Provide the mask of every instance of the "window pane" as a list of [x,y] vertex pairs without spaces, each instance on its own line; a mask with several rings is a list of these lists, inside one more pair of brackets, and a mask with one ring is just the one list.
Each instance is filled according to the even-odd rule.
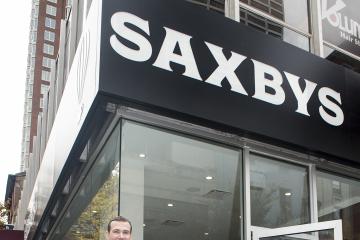
[[225,0],[186,0],[189,2],[199,5],[204,6],[206,9],[218,12],[219,13],[224,14],[225,2]]
[[46,5],[46,14],[54,16],[56,16],[57,9],[56,8],[56,7],[50,5]]
[[83,239],[100,240],[104,239],[107,228],[108,221],[118,214],[119,172],[120,128],[117,127],[97,158],[94,165],[87,176],[65,215],[65,219],[62,220],[54,235],[49,239],[60,240],[74,240]]
[[359,224],[358,224],[360,216],[360,181],[348,178],[337,176],[327,173],[318,171],[317,176],[317,187],[318,211],[319,221],[325,221],[338,219],[342,219],[343,229],[343,239],[359,239],[360,237]]
[[44,67],[51,68],[54,61],[54,59],[46,58],[48,57],[43,57],[42,66]]
[[44,39],[48,41],[54,42],[55,40],[55,33],[47,30],[45,30],[44,33]]
[[309,223],[310,219],[308,176],[307,169],[304,167],[274,160],[260,155],[250,154],[250,180],[251,202],[251,224],[255,226],[273,228]]
[[142,240],[156,240],[160,239],[183,240],[193,240],[206,239],[223,240],[230,239],[235,240],[240,239],[241,233],[241,196],[241,165],[240,161],[241,153],[236,150],[212,144],[129,122],[125,122],[122,133],[120,212],[131,220],[133,224],[133,239]]
[[359,73],[360,73],[360,61],[357,60],[353,58],[338,51],[324,45],[324,57],[330,61],[343,66]]
[[40,93],[43,95],[46,94],[49,88],[49,85],[41,84],[41,89]]
[[272,16],[287,23],[288,24],[301,30],[305,32],[309,32],[308,1],[306,0],[296,0],[298,1],[290,0],[240,0],[240,1]]
[[50,72],[48,71],[42,70],[41,80],[46,81],[50,81]]
[[276,23],[266,18],[260,16],[244,9],[240,9],[240,22],[244,23],[244,24],[256,29],[267,34],[280,39],[302,49],[306,51],[310,51],[310,46],[308,37],[306,37]]
[[55,54],[54,53],[54,46],[53,46],[49,44],[44,43],[43,49],[43,53],[51,55]]
[[51,28],[54,29],[56,28],[56,20],[48,17],[46,17],[45,20],[45,27]]

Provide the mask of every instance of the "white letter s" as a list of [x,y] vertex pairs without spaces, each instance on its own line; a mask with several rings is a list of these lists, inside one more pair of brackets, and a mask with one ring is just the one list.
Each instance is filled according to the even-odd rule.
[[[338,105],[333,102],[329,100],[328,96],[332,97],[335,100],[341,105],[341,97],[339,93],[329,88],[325,87],[324,87],[319,90],[318,94],[319,98],[320,101],[323,106],[319,106],[319,112],[322,118],[328,123],[334,126],[340,126],[344,121],[344,115],[342,110]],[[336,115],[332,116],[325,111],[324,107],[331,111]]]
[[111,25],[114,31],[119,35],[125,39],[130,41],[137,45],[140,49],[132,49],[126,46],[120,42],[114,33],[110,38],[110,43],[113,49],[120,55],[130,60],[140,62],[147,61],[151,57],[152,51],[152,47],[149,41],[144,37],[140,34],[126,27],[124,23],[129,23],[136,26],[142,30],[148,35],[150,35],[149,25],[148,21],[144,20],[140,18],[135,15],[125,12],[116,12],[111,18]]

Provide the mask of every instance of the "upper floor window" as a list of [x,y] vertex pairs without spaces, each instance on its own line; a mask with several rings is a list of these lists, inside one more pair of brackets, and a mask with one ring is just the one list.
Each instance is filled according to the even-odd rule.
[[54,53],[54,46],[49,44],[44,43],[43,49],[43,53],[51,55],[55,54]]
[[37,40],[37,32],[36,31],[32,31],[30,34],[30,38],[31,42],[36,42]]
[[264,13],[274,18],[282,21],[305,32],[309,32],[308,0],[300,0],[296,1],[288,0],[240,0],[241,5],[245,4],[252,8]]
[[48,1],[53,3],[57,3],[57,0],[48,0]]
[[46,14],[54,16],[56,16],[57,9],[56,8],[56,7],[49,5],[47,5],[46,8]]
[[31,19],[31,30],[36,31],[37,29],[38,22],[37,19]]
[[49,88],[49,85],[41,84],[41,93],[42,95],[46,94]]
[[50,81],[50,72],[48,71],[42,70],[41,80],[46,81]]
[[39,11],[39,7],[40,6],[36,5],[32,8],[32,18],[37,18]]
[[44,39],[48,41],[54,42],[55,40],[55,33],[47,30],[45,30],[44,33]]
[[54,29],[56,28],[56,20],[48,17],[46,17],[45,20],[45,27],[51,28]]
[[29,83],[29,84],[33,84],[34,80],[34,70],[31,70],[29,73],[28,77]]
[[308,1],[304,0],[293,1],[289,0],[240,0],[240,21],[244,24],[280,39],[305,50],[310,52],[310,30],[309,26]]
[[44,43],[43,51],[45,54],[54,55],[54,46],[46,43]]
[[360,61],[343,53],[324,44],[324,58],[337,64],[341,65],[354,71],[360,73]]
[[35,56],[36,52],[36,45],[34,44],[29,44],[29,47],[28,47],[30,55],[33,56]]
[[210,10],[218,12],[222,14],[224,14],[225,2],[225,0],[209,0],[211,1],[203,0],[186,0],[189,2],[206,7],[209,11]]
[[43,66],[49,68],[51,68],[52,64],[54,61],[53,59],[47,57],[43,57],[42,67]]

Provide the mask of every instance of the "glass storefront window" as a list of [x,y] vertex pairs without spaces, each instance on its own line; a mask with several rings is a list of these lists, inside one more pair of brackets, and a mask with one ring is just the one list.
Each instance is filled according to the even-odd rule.
[[291,44],[302,49],[306,51],[310,51],[310,47],[309,38],[283,26],[249,11],[241,8],[240,11],[240,22],[246,25],[256,29],[269,35],[273,36]]
[[360,213],[360,181],[354,179],[338,176],[325,172],[317,171],[317,188],[318,210],[319,221],[324,221],[342,219],[343,229],[343,239],[360,239],[359,223]]
[[310,219],[308,171],[306,167],[278,161],[272,159],[264,156],[254,154],[250,154],[250,182],[251,204],[251,225],[261,227],[274,228],[309,223]]
[[51,239],[60,240],[94,240],[105,239],[105,232],[107,228],[108,221],[113,217],[118,215],[119,178],[119,167],[120,129],[118,126],[114,131],[102,150],[96,160],[90,171],[72,202],[55,234]]
[[181,135],[126,121],[123,126],[122,135],[121,160],[120,214],[129,218],[133,225],[133,239],[142,240],[184,240],[211,240],[241,239],[242,232],[241,189],[241,152],[237,149],[233,149],[223,146],[209,143]]
[[271,16],[283,21],[288,24],[301,30],[308,33],[309,31],[308,0],[299,0],[295,1],[291,0],[240,0],[240,2],[244,3],[261,11],[270,15]]
[[360,73],[360,61],[357,60],[334,49],[324,45],[324,57],[330,61],[331,61],[337,64],[341,65],[354,71]]

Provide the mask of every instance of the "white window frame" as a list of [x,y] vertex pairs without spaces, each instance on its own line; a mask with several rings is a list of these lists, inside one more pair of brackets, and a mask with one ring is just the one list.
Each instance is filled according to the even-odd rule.
[[40,98],[39,105],[39,106],[42,110],[44,107],[44,98]]
[[51,68],[52,66],[52,62],[55,60],[47,57],[43,57],[42,62],[42,66],[44,67]]
[[45,27],[52,28],[50,29],[55,29],[56,27],[56,20],[52,18],[48,17],[45,17]]
[[54,46],[50,44],[44,43],[43,48],[43,53],[50,55],[54,55]]
[[44,33],[44,40],[52,42],[55,42],[55,33],[51,31],[45,30]]
[[42,70],[41,80],[44,81],[49,82],[50,80],[50,71]]
[[43,84],[41,84],[41,93],[42,95],[46,94],[49,88],[49,85]]
[[56,16],[57,12],[57,8],[55,6],[49,5],[47,3],[46,8],[46,14],[53,16],[57,17]]

